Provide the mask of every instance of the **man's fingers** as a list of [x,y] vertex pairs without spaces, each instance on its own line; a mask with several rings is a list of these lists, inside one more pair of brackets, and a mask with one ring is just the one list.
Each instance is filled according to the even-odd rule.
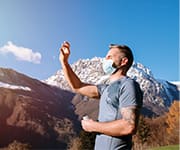
[[66,41],[65,41],[62,43],[66,46],[70,47],[70,43]]
[[65,47],[69,49],[70,47],[70,46],[69,42],[65,41],[62,43],[62,47]]
[[64,56],[64,51],[62,46],[60,49],[60,51]]
[[66,44],[62,44],[61,47],[64,48],[62,47],[67,48],[68,48],[69,50],[70,46]]

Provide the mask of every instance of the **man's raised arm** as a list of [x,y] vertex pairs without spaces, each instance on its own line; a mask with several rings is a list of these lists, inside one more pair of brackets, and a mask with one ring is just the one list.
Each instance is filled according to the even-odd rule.
[[70,55],[70,44],[68,42],[64,42],[61,47],[60,50],[60,54],[59,59],[61,63],[64,74],[67,81],[70,86],[74,92],[87,96],[91,98],[99,98],[98,90],[96,86],[94,85],[89,84],[81,82],[81,81],[78,77],[74,72],[68,62],[68,59]]

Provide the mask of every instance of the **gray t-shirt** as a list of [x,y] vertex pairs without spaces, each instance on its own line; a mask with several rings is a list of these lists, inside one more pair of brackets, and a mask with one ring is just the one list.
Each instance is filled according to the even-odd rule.
[[[131,79],[127,77],[124,77],[109,84],[105,84],[97,85],[98,90],[101,96],[100,100],[98,121],[101,122],[106,122],[115,120],[123,118],[122,117],[120,111],[123,107],[133,106],[142,107],[142,93],[138,84],[138,83]],[[97,134],[96,139],[95,146],[95,150],[130,150],[132,146],[132,135],[121,136],[117,137],[108,136],[103,134]]]

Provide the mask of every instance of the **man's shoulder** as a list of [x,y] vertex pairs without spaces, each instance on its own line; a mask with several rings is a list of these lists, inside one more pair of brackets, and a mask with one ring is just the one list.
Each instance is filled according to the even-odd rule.
[[121,83],[125,85],[129,85],[127,84],[131,85],[138,84],[135,80],[129,77],[125,77],[122,81]]
[[141,91],[140,84],[136,81],[133,79],[129,77],[126,77],[122,83],[122,88],[125,87],[125,88],[130,90],[133,89],[137,89]]

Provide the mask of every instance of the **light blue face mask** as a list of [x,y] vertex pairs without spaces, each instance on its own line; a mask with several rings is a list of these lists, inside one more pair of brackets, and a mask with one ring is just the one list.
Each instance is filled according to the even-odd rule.
[[113,63],[114,63],[112,59],[103,59],[102,66],[103,70],[105,73],[106,74],[110,75],[114,73],[115,72],[117,68],[113,67]]

